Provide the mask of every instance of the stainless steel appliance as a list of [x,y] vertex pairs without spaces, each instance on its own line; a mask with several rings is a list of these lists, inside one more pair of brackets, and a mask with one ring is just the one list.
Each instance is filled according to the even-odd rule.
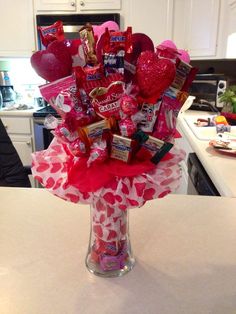
[[[120,13],[99,13],[97,14],[83,14],[53,15],[36,15],[36,22],[37,26],[48,26],[53,24],[59,20],[63,22],[63,26],[64,32],[66,39],[72,39],[79,38],[79,34],[78,32],[80,28],[88,22],[94,25],[99,25],[107,21],[113,21],[120,25]],[[45,49],[40,40],[39,32],[38,34],[38,49]]]
[[47,129],[44,125],[45,117],[49,114],[51,114],[56,117],[60,119],[60,117],[52,107],[48,105],[41,109],[33,113],[34,127],[35,143],[35,147],[36,151],[47,149],[53,138],[53,133],[52,135],[51,130]]
[[10,105],[14,104],[16,98],[16,94],[13,88],[13,86],[0,86],[0,90],[2,97],[3,102],[2,107],[6,107]]
[[225,75],[221,74],[198,74],[192,84],[189,91],[190,95],[192,95],[196,97],[196,98],[191,109],[197,109],[197,104],[209,104],[216,109],[220,111],[223,107],[223,103],[219,101],[220,96],[223,94],[227,87],[229,83],[228,79]]
[[209,177],[200,161],[195,153],[190,153],[188,157],[188,175],[189,173],[188,182],[188,189],[187,194],[194,195],[201,195],[216,196],[220,196],[220,195],[216,188]]

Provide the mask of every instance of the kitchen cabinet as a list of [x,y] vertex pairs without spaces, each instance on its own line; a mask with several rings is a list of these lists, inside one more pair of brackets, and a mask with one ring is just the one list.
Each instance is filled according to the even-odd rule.
[[225,35],[226,41],[225,45],[226,49],[226,57],[229,58],[236,58],[236,0],[228,0],[227,4],[227,8],[226,6],[225,10],[226,11],[225,15],[227,18],[225,19],[226,25]]
[[32,0],[17,0],[13,2],[11,1],[0,1],[0,30],[1,28],[0,37],[0,57],[29,57],[36,48],[35,44],[34,29],[33,4]]
[[[5,115],[1,115],[1,119],[11,139],[14,146],[17,151],[20,158],[24,166],[30,166],[32,161],[31,159],[31,155],[34,150],[34,144],[33,125],[33,121],[31,117],[21,116],[17,116],[9,115],[3,114]],[[34,181],[31,176],[30,180],[32,185],[34,187]]]
[[131,25],[134,33],[144,33],[152,39],[155,46],[164,40],[171,37],[172,22],[173,6],[173,0],[150,0],[147,2],[132,0],[128,0],[129,5],[125,23],[127,27],[127,25]]
[[172,37],[177,46],[187,50],[190,54],[191,58],[212,58],[217,57],[218,34],[220,22],[220,9],[223,4],[223,1],[217,0],[174,0],[173,5],[173,14]]
[[35,3],[35,7],[36,11],[63,11],[74,12],[74,13],[90,11],[103,10],[105,11],[110,10],[117,10],[121,9],[121,0],[105,0],[101,1],[95,0],[69,0],[71,1],[65,0],[36,0]]

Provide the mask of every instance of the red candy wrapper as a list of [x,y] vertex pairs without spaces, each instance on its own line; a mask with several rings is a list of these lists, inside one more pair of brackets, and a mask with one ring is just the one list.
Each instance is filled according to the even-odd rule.
[[128,95],[125,95],[120,98],[120,106],[123,113],[124,114],[128,116],[134,115],[138,110],[138,104],[137,100],[133,97]]
[[123,75],[124,73],[124,57],[126,53],[131,53],[132,51],[132,28],[130,27],[129,26],[125,32],[118,31],[120,32],[110,31],[107,28],[103,36],[103,61],[105,69],[106,74],[108,75],[112,73],[116,73],[117,72]]
[[64,34],[63,24],[61,21],[57,21],[53,24],[45,27],[39,26],[38,28],[41,40],[43,45],[47,48],[48,44],[55,40],[63,41],[65,39]]
[[120,117],[120,103],[119,98],[123,95],[124,91],[124,83],[121,81],[116,81],[109,85],[107,88],[103,87],[99,87],[94,89],[90,92],[90,96],[92,99],[92,104],[97,114],[103,118],[116,117],[119,121]]
[[127,137],[131,137],[135,132],[137,128],[136,124],[131,120],[132,119],[128,117],[126,118],[125,118],[119,121],[119,126],[121,135]]

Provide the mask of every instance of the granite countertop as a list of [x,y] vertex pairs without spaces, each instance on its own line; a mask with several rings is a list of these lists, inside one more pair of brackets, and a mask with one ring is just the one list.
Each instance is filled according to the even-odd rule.
[[90,212],[87,205],[69,203],[54,196],[44,189],[0,188],[1,205],[0,210],[0,226],[1,230],[0,243],[1,258],[0,263],[0,313],[9,314],[31,314],[35,313],[78,314],[108,314],[137,313],[160,314],[210,314],[234,313],[236,306],[236,274],[235,270],[236,250],[236,198],[196,196],[170,195],[164,198],[147,202],[143,207],[130,210],[130,229],[131,243],[136,261],[134,268],[124,277],[107,279],[98,277],[88,272],[85,266],[85,257],[88,249]]
[[216,188],[221,196],[236,197],[236,178],[235,174],[236,166],[236,157],[221,154],[213,149],[209,145],[209,141],[203,141],[198,139],[194,134],[190,128],[185,120],[186,117],[196,117],[196,121],[199,116],[204,116],[202,115],[208,116],[216,113],[203,112],[190,110],[188,110],[178,115],[178,126],[181,130],[193,150],[197,155]]

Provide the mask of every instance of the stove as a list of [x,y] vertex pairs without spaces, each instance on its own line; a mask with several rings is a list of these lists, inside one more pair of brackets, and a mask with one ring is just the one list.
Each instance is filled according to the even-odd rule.
[[36,118],[44,118],[49,114],[50,114],[58,118],[60,118],[60,115],[56,112],[54,108],[49,105],[48,105],[44,107],[43,108],[38,110],[33,113],[33,117]]

